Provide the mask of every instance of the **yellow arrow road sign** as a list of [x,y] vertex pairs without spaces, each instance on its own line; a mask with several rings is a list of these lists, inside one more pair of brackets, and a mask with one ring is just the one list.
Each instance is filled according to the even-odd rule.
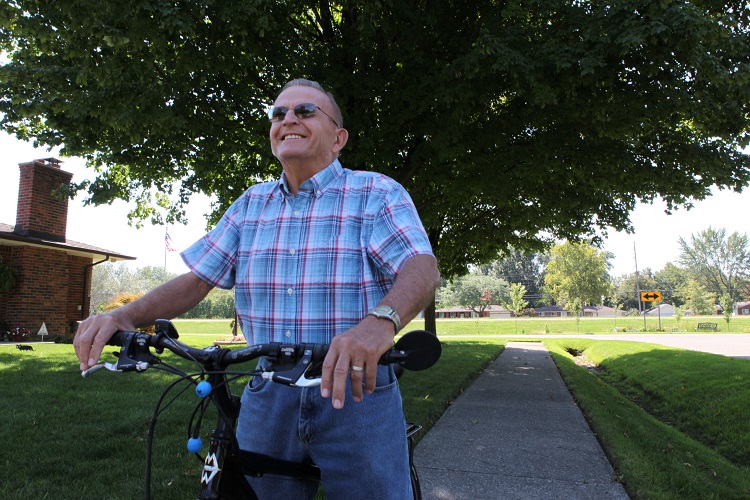
[[661,292],[657,291],[642,291],[640,294],[642,301],[653,302],[658,302],[662,300],[662,296]]

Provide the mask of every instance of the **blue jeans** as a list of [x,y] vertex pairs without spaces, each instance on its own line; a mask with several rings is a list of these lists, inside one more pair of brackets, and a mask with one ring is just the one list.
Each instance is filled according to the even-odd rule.
[[[342,499],[404,500],[412,498],[405,425],[398,383],[390,366],[379,366],[376,387],[373,394],[365,394],[362,403],[354,402],[348,386],[344,408],[340,410],[333,409],[330,399],[321,398],[319,387],[301,389],[255,378],[243,393],[237,435],[240,448],[296,462],[312,459],[321,469],[321,477],[327,500]],[[317,489],[318,483],[268,476],[248,479],[260,500],[312,499]]]

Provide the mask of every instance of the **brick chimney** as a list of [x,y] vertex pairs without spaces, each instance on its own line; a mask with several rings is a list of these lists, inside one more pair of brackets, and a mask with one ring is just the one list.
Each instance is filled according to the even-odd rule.
[[20,177],[16,224],[13,233],[22,236],[41,238],[47,240],[62,242],[66,241],[66,234],[68,203],[67,197],[60,198],[52,193],[60,187],[69,184],[73,174],[60,169],[61,160],[53,158],[47,158],[19,164]]

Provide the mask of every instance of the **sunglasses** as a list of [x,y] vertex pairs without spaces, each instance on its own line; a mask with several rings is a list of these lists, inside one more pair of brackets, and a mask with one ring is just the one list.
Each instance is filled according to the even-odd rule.
[[[313,117],[316,113],[319,110],[335,124],[337,128],[339,127],[337,122],[317,105],[312,103],[301,103],[294,107],[292,110],[297,118],[302,119]],[[290,109],[284,106],[274,106],[268,109],[268,117],[271,122],[278,122],[283,120]]]

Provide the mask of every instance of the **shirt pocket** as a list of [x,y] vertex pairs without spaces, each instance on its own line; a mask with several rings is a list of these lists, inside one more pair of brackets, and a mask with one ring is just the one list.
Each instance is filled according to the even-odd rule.
[[[310,276],[312,282],[328,288],[350,288],[354,287],[358,289],[362,286],[364,277],[363,269],[365,249],[360,237],[360,232],[357,227],[343,225],[338,232],[333,234],[318,245],[309,249],[304,274]],[[308,270],[312,273],[308,275]]]

